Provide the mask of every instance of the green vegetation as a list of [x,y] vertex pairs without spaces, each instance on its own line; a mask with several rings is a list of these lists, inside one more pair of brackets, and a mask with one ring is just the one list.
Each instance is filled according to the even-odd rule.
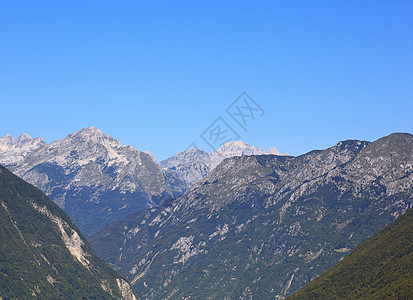
[[[28,299],[40,297],[44,299],[107,299],[122,298],[115,278],[123,278],[99,258],[94,253],[90,246],[63,210],[54,203],[39,190],[25,182],[0,165],[0,299]],[[49,212],[67,225],[64,229],[69,236],[77,232],[84,243],[81,247],[89,263],[87,267],[83,266],[69,251],[64,242],[58,225],[48,216],[39,212],[33,208],[32,203],[40,207],[46,207]],[[107,293],[103,288],[102,284],[112,291]]]
[[411,209],[394,222],[365,242],[357,247],[349,256],[345,258],[338,264],[325,272],[302,289],[287,298],[291,300],[298,299],[407,299],[412,299],[413,295],[413,209]]

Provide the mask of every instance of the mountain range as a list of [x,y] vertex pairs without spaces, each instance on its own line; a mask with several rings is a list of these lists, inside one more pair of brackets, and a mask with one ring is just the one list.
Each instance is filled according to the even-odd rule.
[[[267,151],[239,141],[230,142],[210,153],[197,149],[188,149],[159,163],[149,151],[145,152],[126,146],[95,128],[88,127],[50,144],[24,133],[16,139],[9,135],[0,138],[0,161],[17,175],[41,189],[69,214],[81,229],[82,234],[64,212],[39,191],[0,167],[0,178],[2,238],[0,269],[0,297],[24,298],[28,296],[135,299],[128,280],[133,284],[139,298],[164,299],[171,298],[284,299],[310,282],[307,287],[291,296],[306,299],[352,298],[363,297],[402,297],[409,292],[408,273],[410,223],[397,218],[413,206],[413,135],[399,133],[372,142],[353,140],[343,141],[328,149],[312,151],[297,157],[283,155],[274,148]],[[82,233],[88,236],[96,252],[125,277],[116,273],[95,255]],[[365,243],[367,239],[395,219],[392,225]],[[364,265],[358,269],[350,266]]]
[[0,165],[0,299],[30,299],[34,298],[49,299],[117,299],[132,300],[137,299],[128,281],[122,276],[109,267],[105,262],[96,255],[82,234],[71,221],[67,214],[39,190],[16,176]]
[[[137,150],[133,147],[120,145],[122,144],[94,127],[88,127],[66,137],[48,144],[44,143],[33,143],[26,134],[26,143],[18,143],[20,136],[16,144],[11,146],[11,150],[8,156],[3,151],[3,163],[15,174],[42,190],[55,202],[66,211],[85,236],[91,234],[106,225],[133,212],[158,205],[164,200],[172,197],[167,187],[161,170],[158,164],[151,155]],[[16,155],[23,159],[16,160],[8,157],[14,157],[19,149],[26,152]],[[32,151],[26,151],[29,147],[25,144],[35,144],[36,147],[31,147]],[[12,164],[6,164],[13,160]]]
[[[299,157],[268,155],[237,156],[225,159],[204,178],[197,182],[180,197],[172,201],[166,201],[160,206],[133,214],[118,222],[111,224],[89,239],[97,253],[130,280],[139,298],[161,299],[180,298],[232,299],[282,299],[301,288],[324,271],[335,265],[360,244],[413,206],[413,135],[396,133],[372,142],[353,140],[343,141],[328,149],[312,151]],[[203,155],[200,151],[194,155]]]
[[[263,149],[239,142],[231,142],[210,153],[195,149],[189,149],[159,163],[150,152],[142,152],[130,146],[126,146],[94,127],[88,127],[49,144],[38,138],[33,139],[27,134],[22,134],[16,139],[9,135],[0,137],[0,162],[17,175],[40,189],[69,214],[72,220],[86,236],[93,234],[107,225],[137,211],[159,206],[162,202],[182,195],[190,186],[210,173],[224,158],[239,155],[264,154]],[[273,148],[269,152],[278,154],[277,149]]]

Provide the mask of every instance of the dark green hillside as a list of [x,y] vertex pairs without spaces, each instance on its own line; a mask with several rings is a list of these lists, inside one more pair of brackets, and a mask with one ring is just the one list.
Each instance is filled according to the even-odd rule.
[[14,175],[4,167],[0,165],[0,299],[26,299],[38,297],[46,299],[134,299],[129,290],[129,298],[125,287],[119,287],[123,284],[128,285],[125,280],[98,257],[94,253],[90,246],[63,210],[54,203],[39,190]]
[[302,289],[292,295],[289,299],[383,299],[413,299],[413,210],[411,209],[394,222],[355,249],[349,256],[345,258],[338,264],[325,272]]

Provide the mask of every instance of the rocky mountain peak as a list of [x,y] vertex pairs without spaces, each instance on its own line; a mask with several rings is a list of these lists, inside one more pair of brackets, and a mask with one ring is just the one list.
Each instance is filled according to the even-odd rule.
[[117,140],[110,136],[105,134],[100,130],[94,127],[86,127],[72,134],[70,134],[65,138],[67,139],[80,142],[83,141],[89,143],[91,143],[109,145],[112,147],[119,147],[123,145]]
[[401,154],[399,153],[411,155],[412,151],[411,144],[413,140],[413,135],[406,133],[393,133],[376,141],[376,142],[369,145],[364,151],[366,154],[374,152],[376,153],[380,153],[380,155],[394,153]]
[[87,127],[86,127],[76,132],[75,134],[94,135],[102,135],[103,133],[102,131],[95,127],[91,126]]
[[9,134],[0,137],[0,150],[4,150],[12,146],[16,143],[15,139]]
[[258,155],[265,154],[265,151],[258,147],[255,147],[241,141],[232,141],[223,145],[218,149],[213,152],[226,157],[234,156],[251,155]]
[[176,153],[178,154],[176,155],[183,154],[191,154],[202,155],[208,153],[200,149],[196,148],[189,148],[184,151]]
[[189,148],[184,151],[179,152],[175,155],[169,158],[164,160],[160,163],[163,168],[174,168],[180,165],[191,164],[197,161],[207,158],[209,155],[208,153],[202,150],[195,148]]
[[363,185],[370,184],[379,176],[381,183],[387,185],[386,194],[394,194],[409,187],[413,187],[413,181],[404,182],[404,186],[394,183],[402,179],[407,179],[413,175],[413,164],[412,160],[413,156],[413,135],[405,133],[395,133],[380,139],[368,145],[361,151],[360,155],[349,164],[348,168]]
[[26,143],[31,141],[32,139],[30,135],[26,133],[25,133],[23,134],[22,134],[17,138],[16,143],[21,145],[22,144]]
[[274,147],[272,147],[266,152],[269,154],[278,155],[282,155],[279,151],[279,150]]

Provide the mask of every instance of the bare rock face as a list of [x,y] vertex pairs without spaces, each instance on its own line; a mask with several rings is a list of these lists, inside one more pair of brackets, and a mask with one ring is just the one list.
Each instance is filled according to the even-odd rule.
[[[28,136],[21,136],[11,147],[10,137],[2,137],[4,148],[3,153],[8,160],[0,160],[17,175],[39,188],[68,213],[84,234],[88,235],[95,232],[110,223],[120,219],[130,213],[158,205],[164,200],[173,197],[166,185],[161,169],[152,155],[139,151],[132,147],[123,145],[115,139],[92,127],[88,127],[57,141],[48,144],[39,142],[35,143]],[[14,152],[7,149],[20,149],[19,153],[28,148],[30,144],[31,150],[19,156],[13,156]]]
[[[179,298],[201,298],[207,296],[214,299],[282,299],[303,286],[321,273],[337,263],[359,244],[394,220],[413,205],[413,135],[400,133],[387,136],[372,143],[354,140],[343,141],[328,149],[310,152],[299,157],[267,155],[244,155],[225,159],[204,178],[195,184],[179,198],[168,204],[129,216],[120,222],[110,225],[89,239],[99,254],[129,278],[134,287],[138,297],[154,299]],[[205,158],[205,153],[197,153]]]

